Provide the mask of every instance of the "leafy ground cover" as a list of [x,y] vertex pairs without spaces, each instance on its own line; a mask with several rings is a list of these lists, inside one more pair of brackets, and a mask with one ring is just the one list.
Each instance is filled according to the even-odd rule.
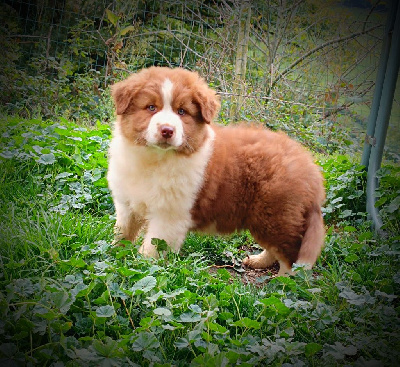
[[399,308],[400,271],[398,267],[400,254],[399,219],[400,168],[386,164],[380,172],[380,187],[378,205],[385,220],[388,236],[380,238],[373,235],[365,213],[365,174],[361,166],[344,155],[322,156],[318,159],[326,177],[327,201],[324,209],[327,228],[326,246],[313,272],[301,270],[293,278],[274,277],[274,269],[261,272],[250,272],[240,267],[240,260],[250,251],[260,251],[248,232],[227,237],[214,237],[189,234],[180,256],[169,253],[157,260],[143,259],[137,251],[139,245],[126,243],[124,248],[112,245],[113,208],[105,177],[110,130],[108,126],[99,124],[93,128],[85,128],[64,120],[54,121],[31,120],[9,117],[1,120],[0,135],[0,366],[7,366],[205,366],[330,366],[343,365],[366,366],[395,366],[400,359]]

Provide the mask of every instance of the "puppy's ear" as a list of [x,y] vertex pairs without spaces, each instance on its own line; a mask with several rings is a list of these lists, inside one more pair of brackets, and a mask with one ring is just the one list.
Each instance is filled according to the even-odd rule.
[[111,93],[116,107],[116,111],[117,115],[129,114],[129,108],[133,102],[134,97],[140,88],[140,83],[135,79],[137,79],[135,74],[127,79],[122,81],[115,84],[111,87]]
[[200,108],[202,116],[205,122],[209,124],[213,121],[217,114],[220,108],[220,104],[219,97],[214,90],[210,89],[207,85],[199,87],[195,94],[195,98]]

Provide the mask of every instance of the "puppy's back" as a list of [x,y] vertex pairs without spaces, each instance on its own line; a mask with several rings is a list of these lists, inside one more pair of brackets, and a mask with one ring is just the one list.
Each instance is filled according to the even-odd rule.
[[230,233],[236,230],[249,229],[259,243],[278,248],[286,253],[292,263],[296,261],[303,237],[307,229],[309,214],[313,208],[320,208],[324,200],[323,178],[319,168],[313,161],[312,155],[298,143],[282,133],[277,133],[257,127],[223,127],[213,126],[216,136],[214,143],[214,152],[207,167],[203,186],[192,210],[192,217],[197,229],[213,227],[219,233]]

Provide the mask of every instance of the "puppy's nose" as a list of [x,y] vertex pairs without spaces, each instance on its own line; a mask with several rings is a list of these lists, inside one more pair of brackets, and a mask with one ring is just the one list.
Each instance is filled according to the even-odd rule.
[[170,126],[166,125],[162,125],[160,128],[161,134],[163,138],[168,139],[172,137],[174,133],[174,128]]

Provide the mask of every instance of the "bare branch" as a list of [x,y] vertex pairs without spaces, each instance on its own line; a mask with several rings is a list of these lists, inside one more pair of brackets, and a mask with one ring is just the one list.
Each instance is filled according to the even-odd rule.
[[373,6],[371,8],[364,22],[363,29],[364,32],[369,18],[377,6],[380,4],[381,0],[377,0]]
[[337,38],[326,42],[310,50],[300,57],[290,65],[275,78],[271,85],[270,89],[268,95],[272,89],[282,77],[291,72],[294,68],[296,66],[313,54],[331,45],[339,43],[355,38],[359,36],[370,32],[378,28],[382,27],[382,25],[377,25],[367,29],[363,31],[358,32],[342,37]]
[[13,35],[6,35],[5,38],[40,38],[47,39],[48,36],[46,35],[47,36],[39,35],[28,35],[17,34]]

